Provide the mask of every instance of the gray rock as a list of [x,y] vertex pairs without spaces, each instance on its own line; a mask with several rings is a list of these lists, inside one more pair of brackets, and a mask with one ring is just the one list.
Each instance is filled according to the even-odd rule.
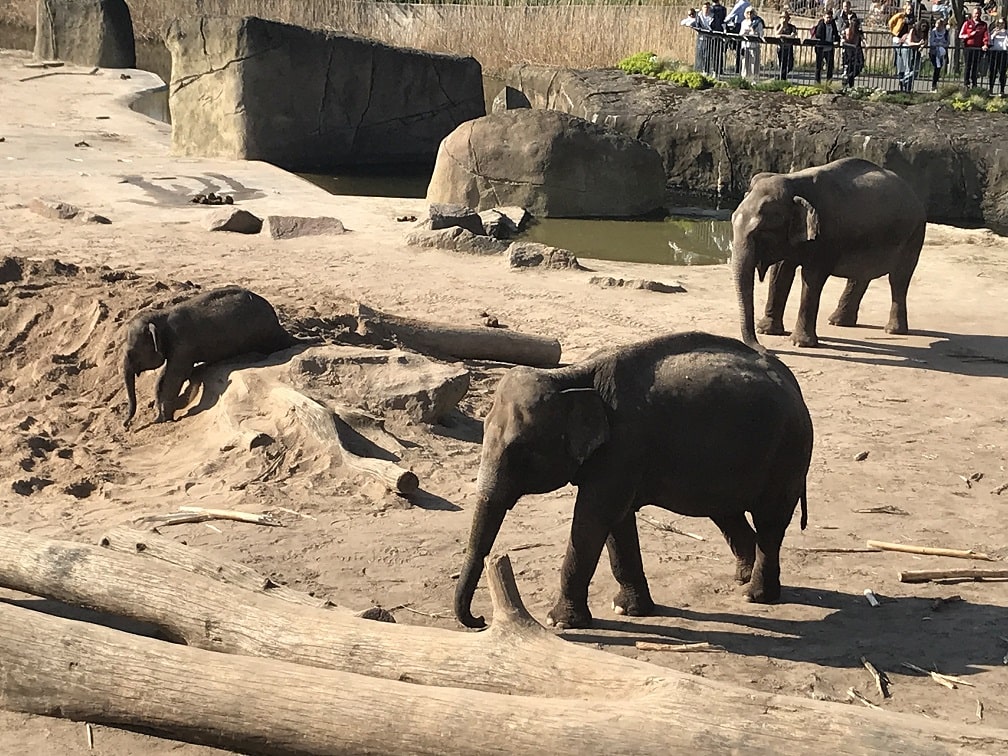
[[266,218],[264,227],[272,238],[281,239],[321,235],[339,235],[345,233],[345,228],[340,220],[330,217],[307,217],[270,215]]
[[457,406],[470,387],[470,374],[459,364],[452,365],[434,361],[418,354],[395,349],[381,350],[356,347],[311,347],[297,355],[289,363],[289,375],[297,387],[311,388],[313,394],[327,394],[339,403],[361,407],[370,412],[381,414],[390,410],[404,412],[415,422],[436,423]]
[[177,154],[267,161],[289,170],[431,161],[441,140],[460,123],[485,114],[481,66],[475,59],[391,47],[372,40],[254,18],[196,15],[172,21],[164,38],[173,58],[170,98],[173,149]]
[[82,65],[109,68],[136,68],[136,60],[134,33],[130,12],[125,0],[37,0],[37,18],[34,57],[37,61],[57,59]]
[[263,223],[260,218],[245,210],[230,207],[218,210],[212,213],[207,220],[207,226],[210,231],[227,231],[246,234],[257,234],[261,231]]
[[457,227],[465,229],[474,234],[484,234],[485,230],[481,218],[473,209],[464,205],[441,203],[430,204],[429,213],[429,222],[431,230],[436,230]]
[[478,235],[458,227],[437,230],[421,229],[414,230],[405,236],[408,245],[481,255],[496,255],[503,254],[509,247],[509,242],[484,235]]
[[603,276],[594,276],[589,279],[589,283],[605,288],[621,288],[645,290],[663,293],[686,293],[685,287],[678,283],[668,284],[651,280],[637,279],[626,279]]
[[505,207],[497,207],[492,209],[508,218],[511,223],[518,232],[522,232],[532,216],[524,207],[516,206],[507,206]]
[[34,212],[48,218],[58,220],[68,220],[76,218],[81,212],[81,208],[65,202],[40,198],[33,198],[29,203],[28,207]]
[[1008,141],[1008,119],[983,112],[956,112],[949,105],[930,102],[907,106],[858,100],[836,94],[807,99],[778,93],[719,88],[699,92],[645,77],[628,75],[616,69],[578,70],[520,64],[506,72],[505,82],[525,92],[534,108],[554,108],[597,122],[652,145],[663,159],[669,187],[740,200],[754,174],[765,171],[788,172],[846,157],[861,157],[893,171],[909,182],[928,207],[929,220],[983,223],[994,227],[1008,227],[1008,151],[995,147]]
[[491,106],[491,112],[496,113],[508,110],[531,108],[531,104],[525,94],[519,90],[509,86],[505,86],[495,97]]
[[518,233],[518,228],[509,217],[505,215],[496,209],[491,209],[480,212],[478,216],[482,222],[482,226],[486,235],[499,239],[507,239],[512,237]]
[[533,242],[513,242],[507,250],[508,263],[511,268],[520,268],[539,267],[553,269],[565,269],[584,270],[574,254],[567,250]]
[[539,217],[631,217],[645,214],[663,206],[665,195],[665,175],[660,156],[653,148],[623,134],[555,110],[524,110],[505,111],[469,121],[457,128],[441,142],[427,194],[428,201],[463,204],[481,211],[505,204],[521,205]]

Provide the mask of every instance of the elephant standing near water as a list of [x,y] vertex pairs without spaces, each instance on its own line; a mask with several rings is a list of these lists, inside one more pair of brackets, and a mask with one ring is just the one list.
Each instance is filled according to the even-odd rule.
[[128,427],[136,411],[135,379],[138,374],[164,366],[158,380],[156,394],[157,422],[171,421],[180,404],[180,392],[184,383],[189,380],[196,364],[217,362],[248,353],[268,354],[288,347],[298,342],[280,324],[273,306],[259,295],[238,286],[228,286],[203,293],[168,308],[141,312],[127,326],[123,354],[122,369],[129,403],[124,425]]
[[[635,512],[649,504],[686,515],[710,517],[722,531],[736,559],[736,577],[753,601],[772,602],[780,596],[779,548],[797,503],[802,503],[801,527],[806,523],[806,480],[813,444],[813,426],[796,378],[778,358],[755,350],[733,339],[696,332],[668,335],[598,354],[575,365],[552,369],[512,368],[501,380],[486,420],[474,511],[466,558],[455,592],[455,615],[466,627],[483,627],[483,618],[471,615],[471,603],[483,566],[507,513],[524,494],[550,492],[572,482],[578,488],[568,548],[562,569],[559,599],[548,620],[559,627],[589,626],[588,588],[605,544],[620,591],[612,604],[618,614],[649,615],[654,607],[642,564]],[[749,512],[756,530],[746,520]]]
[[[926,209],[910,185],[896,174],[861,158],[847,158],[787,174],[761,173],[752,178],[749,190],[732,215],[733,240],[732,267],[738,299],[743,342],[758,347],[756,332],[784,335],[783,313],[796,268],[801,265],[802,291],[797,322],[790,338],[796,346],[817,346],[816,322],[822,289],[829,275],[847,278],[847,283],[829,323],[841,326],[856,326],[861,301],[872,279],[888,274],[892,301],[886,332],[905,335],[908,331],[906,297],[924,240],[926,220]],[[762,282],[768,269],[771,277],[764,318],[754,324],[753,299],[754,271]]]

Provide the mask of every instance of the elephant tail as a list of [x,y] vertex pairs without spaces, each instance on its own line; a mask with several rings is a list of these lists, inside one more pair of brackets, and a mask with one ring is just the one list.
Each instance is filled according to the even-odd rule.
[[803,531],[807,528],[808,521],[807,498],[806,489],[803,488],[800,498],[801,511],[800,526]]

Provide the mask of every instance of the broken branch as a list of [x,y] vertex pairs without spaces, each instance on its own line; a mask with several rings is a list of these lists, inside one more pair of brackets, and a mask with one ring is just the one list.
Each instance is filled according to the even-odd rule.
[[870,540],[866,544],[871,549],[935,556],[941,556],[990,561],[998,561],[986,554],[969,550],[960,550],[892,543]]
[[233,510],[207,509],[189,506],[179,506],[179,512],[157,515],[151,515],[139,518],[133,522],[138,525],[166,526],[189,523],[198,523],[213,520],[229,520],[274,527],[282,527],[282,523],[269,515],[250,513]]
[[1008,579],[1008,569],[961,568],[963,569],[929,570],[909,570],[898,572],[899,581],[905,583],[920,583],[948,579],[970,579],[974,580],[995,579]]
[[700,651],[721,652],[726,651],[723,647],[712,644],[708,642],[684,643],[661,643],[645,641],[635,641],[635,647],[641,650],[659,651],[680,652]]
[[865,656],[861,656],[860,660],[862,664],[872,676],[875,682],[876,687],[883,698],[888,698],[890,695],[887,685],[887,681],[885,677]]

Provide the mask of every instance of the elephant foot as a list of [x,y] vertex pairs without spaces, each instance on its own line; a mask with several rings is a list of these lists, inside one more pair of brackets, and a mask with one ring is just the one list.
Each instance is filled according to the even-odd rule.
[[786,335],[782,321],[778,321],[766,315],[758,321],[755,327],[757,332],[761,334],[774,335]]
[[738,584],[743,585],[749,583],[751,579],[754,567],[754,563],[740,560],[737,563],[735,575],[735,579]]
[[655,605],[647,589],[643,593],[622,588],[613,600],[612,607],[614,614],[628,616],[648,616],[654,613]]
[[897,335],[907,335],[909,331],[908,327],[904,324],[897,324],[889,323],[885,328],[886,333]]
[[776,602],[780,599],[781,591],[781,587],[779,582],[772,585],[752,583],[746,593],[747,600],[751,602],[767,604]]
[[591,627],[592,615],[586,606],[580,609],[574,607],[572,603],[561,599],[547,615],[547,624],[560,630]]
[[792,333],[791,340],[794,345],[800,347],[816,347],[819,345],[817,336],[813,334],[809,335],[798,331],[797,329]]
[[853,327],[857,325],[857,315],[843,312],[843,311],[838,310],[829,316],[828,321],[831,325],[843,327]]

